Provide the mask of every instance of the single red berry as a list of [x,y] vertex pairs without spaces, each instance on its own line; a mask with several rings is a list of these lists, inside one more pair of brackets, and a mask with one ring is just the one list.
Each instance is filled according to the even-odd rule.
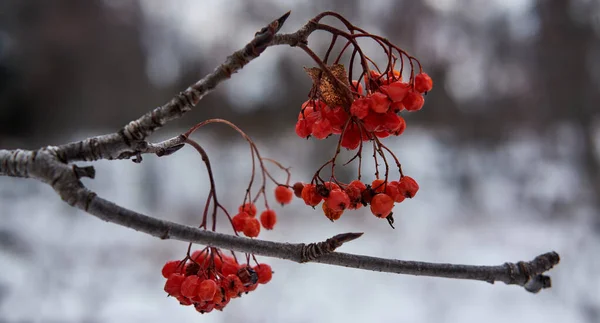
[[398,187],[401,194],[406,197],[410,198],[414,197],[419,189],[419,186],[416,181],[412,178],[408,176],[404,176],[400,179]]
[[287,187],[282,185],[278,185],[275,189],[275,197],[276,201],[283,205],[288,204],[292,201],[293,195],[293,193],[291,189]]
[[402,102],[405,107],[407,111],[416,111],[420,110],[423,106],[424,104],[424,100],[423,96],[420,93],[410,90],[405,97]]
[[162,269],[162,273],[163,277],[167,278],[172,274],[178,272],[176,273],[181,273],[181,269],[183,266],[180,267],[179,265],[181,261],[175,260],[173,261],[169,261],[164,265]]
[[385,194],[389,196],[393,199],[395,203],[399,203],[403,201],[406,197],[400,192],[399,187],[399,182],[397,181],[390,181],[387,185],[385,190]]
[[165,284],[164,289],[168,294],[173,296],[177,296],[181,295],[181,286],[183,282],[186,278],[183,274],[177,273],[175,273],[170,275]]
[[221,286],[225,291],[226,296],[232,298],[238,297],[241,292],[243,292],[244,288],[243,284],[238,276],[234,274],[231,274],[227,276],[221,281]]
[[276,211],[270,209],[266,209],[268,210],[263,211],[260,216],[260,221],[263,227],[268,230],[272,230],[277,221]]
[[237,214],[232,218],[232,224],[235,231],[239,232],[243,231],[246,225],[246,221],[250,218],[249,214],[245,212],[241,212]]
[[362,120],[364,125],[364,129],[365,129],[370,132],[375,132],[385,130],[383,129],[384,119],[384,115],[382,114],[377,113],[373,111],[370,111],[368,115]]
[[311,133],[315,138],[320,139],[324,139],[330,135],[331,135],[333,131],[333,127],[328,119],[320,119],[315,122],[312,127],[312,131]]
[[326,199],[327,204],[332,210],[337,211],[344,211],[349,206],[350,202],[349,196],[342,189],[337,188],[330,191],[329,195]]
[[354,100],[352,104],[350,109],[350,113],[354,116],[360,119],[364,118],[368,115],[370,107],[370,103],[369,105],[370,100],[366,98],[361,98]]
[[395,113],[391,111],[389,111],[389,112],[385,114],[383,128],[387,131],[391,133],[403,132],[406,126],[404,119],[399,116]]
[[371,184],[371,189],[375,192],[379,193],[383,193],[385,189],[385,180],[381,179],[375,179]]
[[391,212],[394,206],[394,200],[389,196],[385,194],[382,193],[374,195],[372,199],[370,208],[372,213],[377,217],[382,218],[386,218]]
[[318,194],[316,189],[316,185],[312,184],[306,184],[303,189],[301,195],[306,205],[313,206],[313,207],[317,205],[321,202],[322,198],[322,196]]
[[415,82],[414,80],[415,90],[418,92],[423,93],[431,91],[431,90],[433,86],[433,82],[431,78],[428,74],[424,73],[420,73],[415,76]]
[[342,137],[341,146],[348,149],[353,150],[359,147],[359,146],[361,142],[361,134],[360,130],[356,124],[350,124],[346,129],[342,135]]
[[350,200],[350,204],[348,208],[351,209],[357,209],[361,207],[362,193],[366,188],[365,184],[358,180],[354,180],[346,187],[345,191],[347,194]]
[[243,230],[244,235],[248,237],[254,238],[258,236],[260,232],[260,223],[257,219],[253,217],[249,217],[246,221],[246,224]]
[[240,267],[241,266],[233,261],[224,261],[221,268],[221,274],[225,275],[226,276],[230,274],[236,274],[238,271]]
[[392,102],[402,102],[405,97],[408,93],[410,89],[410,84],[398,81],[392,83],[389,85],[385,85],[380,87],[381,91],[389,97]]
[[328,219],[332,221],[332,222],[337,220],[340,218],[344,211],[342,210],[335,210],[329,206],[328,202],[326,200],[322,205],[322,207],[324,214]]
[[267,264],[261,263],[254,267],[253,268],[256,273],[257,273],[258,277],[258,283],[263,284],[265,284],[269,282],[272,278],[272,274],[273,274],[271,266]]
[[298,136],[302,138],[306,138],[310,136],[312,129],[313,128],[308,126],[308,122],[306,120],[302,119],[303,120],[298,120],[295,127],[295,131]]
[[405,109],[405,108],[401,101],[399,102],[392,102],[391,107],[390,105],[390,110],[395,113],[397,113]]
[[294,194],[297,198],[302,198],[302,191],[304,187],[304,183],[298,182],[294,184],[292,188],[293,188]]
[[198,293],[197,292],[198,297],[204,301],[208,302],[213,300],[217,291],[217,283],[212,279],[208,279],[203,281],[199,284]]
[[181,296],[176,296],[176,299],[179,301],[180,305],[187,306],[192,305],[192,301],[188,298],[180,295]]
[[384,94],[379,92],[375,92],[370,96],[368,97],[370,105],[370,107],[374,112],[379,113],[385,113],[389,110],[390,104],[391,103],[387,96],[387,95]]
[[329,121],[332,127],[332,133],[336,134],[340,134],[349,117],[347,113],[342,107],[338,106],[332,108],[328,106],[325,106],[322,113],[323,117]]
[[191,275],[186,277],[181,286],[181,295],[190,298],[196,296],[198,293],[200,282],[201,281],[200,277],[199,277],[195,275]]
[[254,217],[257,213],[257,209],[255,204],[251,202],[249,202],[240,206],[238,209],[239,212],[246,212],[249,216]]

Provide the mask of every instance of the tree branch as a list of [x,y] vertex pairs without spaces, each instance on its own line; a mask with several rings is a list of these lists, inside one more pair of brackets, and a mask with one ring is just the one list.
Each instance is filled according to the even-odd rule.
[[0,175],[35,179],[50,185],[64,201],[105,221],[123,226],[164,239],[173,239],[299,262],[311,261],[327,264],[368,270],[402,274],[487,281],[491,283],[498,281],[521,286],[532,293],[551,286],[549,277],[541,275],[559,262],[559,256],[554,252],[543,254],[529,262],[507,263],[497,266],[475,266],[405,261],[333,252],[345,242],[358,238],[362,234],[352,233],[338,235],[323,242],[311,244],[290,244],[243,238],[204,230],[154,218],[121,207],[98,196],[83,185],[81,177],[95,178],[94,167],[80,167],[67,164],[74,161],[92,161],[100,159],[121,159],[135,157],[134,161],[141,161],[141,154],[153,153],[159,156],[169,155],[183,147],[185,136],[179,136],[154,144],[144,141],[148,136],[168,122],[180,117],[198,103],[202,97],[262,53],[268,46],[285,44],[292,46],[306,43],[321,16],[316,17],[293,34],[275,35],[290,14],[287,13],[258,32],[250,43],[227,58],[225,62],[205,77],[189,87],[166,104],[155,109],[130,123],[116,133],[90,138],[56,147],[50,146],[35,151],[23,150],[0,150]]

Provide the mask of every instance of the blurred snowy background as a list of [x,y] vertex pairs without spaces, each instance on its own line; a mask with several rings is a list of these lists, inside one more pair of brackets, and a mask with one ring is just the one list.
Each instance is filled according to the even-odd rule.
[[[355,0],[315,1],[97,0],[79,1],[9,0],[0,2],[0,148],[36,148],[114,131],[133,118],[167,100],[222,62],[225,56],[244,45],[266,23],[292,8],[292,14],[281,32],[292,32],[322,10],[336,10],[367,30],[383,34],[420,59],[435,84],[421,112],[407,116],[408,130],[399,138],[385,141],[398,153],[405,171],[422,185],[417,197],[395,207],[396,231],[367,213],[349,212],[334,224],[297,201],[282,210],[277,230],[261,234],[261,238],[294,242],[320,241],[337,233],[362,230],[364,237],[343,247],[342,251],[413,260],[497,265],[505,261],[529,260],[541,253],[555,249],[563,259],[551,273],[554,287],[534,296],[515,286],[382,274],[315,264],[304,265],[263,258],[277,271],[271,283],[229,304],[226,311],[202,315],[165,297],[160,269],[164,261],[182,257],[186,244],[174,241],[163,241],[102,221],[64,204],[48,186],[29,180],[0,178],[0,322],[236,322],[510,322],[600,322],[600,2],[592,0],[493,0],[361,1]],[[293,181],[307,179],[317,166],[327,160],[335,142],[328,140],[316,144],[295,138],[293,124],[311,83],[301,67],[311,63],[298,49],[280,47],[271,49],[204,99],[191,114],[153,135],[152,140],[165,139],[208,117],[230,118],[255,139],[263,154],[293,167]],[[142,165],[120,160],[96,162],[97,179],[85,182],[102,196],[133,209],[173,221],[197,226],[208,186],[201,159],[189,148],[167,158],[145,157]],[[195,135],[212,157],[222,200],[231,208],[239,204],[249,172],[247,146],[227,128],[213,124]],[[316,49],[326,45],[326,37],[315,35],[309,39]]]

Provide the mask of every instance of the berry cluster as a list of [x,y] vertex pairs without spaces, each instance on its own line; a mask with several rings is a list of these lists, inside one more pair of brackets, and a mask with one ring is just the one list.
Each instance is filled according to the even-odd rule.
[[303,200],[305,204],[313,207],[317,206],[323,201],[322,208],[326,217],[332,221],[338,220],[346,209],[358,209],[364,206],[369,206],[372,213],[379,218],[386,218],[391,215],[395,203],[401,203],[406,198],[411,198],[415,196],[419,188],[415,180],[408,176],[402,176],[399,181],[386,181],[382,179],[377,179],[368,185],[359,180],[355,180],[348,184],[328,182],[321,184],[309,184],[297,183],[293,186],[295,195]]
[[368,89],[372,89],[365,92],[361,83],[355,79],[352,83],[352,91],[354,98],[349,108],[338,106],[331,107],[319,99],[307,100],[302,106],[295,128],[297,135],[302,138],[314,137],[318,139],[323,139],[333,134],[342,134],[341,146],[352,150],[358,148],[361,141],[372,140],[374,135],[382,139],[391,135],[397,136],[402,134],[406,127],[405,120],[397,114],[403,110],[410,111],[418,111],[423,107],[424,101],[423,93],[430,91],[434,85],[431,79],[426,73],[419,73],[407,83],[402,81],[399,71],[388,72],[386,76],[372,70],[365,77],[365,84],[369,84]]
[[162,269],[162,276],[167,279],[164,288],[165,292],[178,300],[181,305],[188,306],[193,305],[197,311],[203,314],[210,312],[214,309],[221,310],[228,304],[231,299],[239,297],[243,294],[255,290],[259,284],[266,284],[272,279],[272,268],[267,264],[258,264],[252,267],[247,264],[239,264],[236,258],[225,255],[217,248],[207,248],[202,251],[198,250],[182,261],[176,260],[167,262]]
[[[238,212],[231,220],[233,228],[237,232],[242,232],[245,236],[253,238],[258,237],[262,226],[264,228],[268,230],[272,230],[277,222],[277,215],[275,211],[267,207],[267,209],[260,214],[259,219],[257,219],[257,208],[255,204],[251,202],[242,204],[238,209]],[[275,198],[282,206],[291,202],[293,195],[292,189],[284,185],[278,185],[275,190]]]

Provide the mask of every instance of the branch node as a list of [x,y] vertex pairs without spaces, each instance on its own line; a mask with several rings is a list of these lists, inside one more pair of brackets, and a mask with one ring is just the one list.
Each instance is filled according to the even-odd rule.
[[142,162],[143,160],[141,153],[141,151],[140,153],[139,151],[134,153],[134,158],[131,160],[135,163],[139,163],[138,164]]
[[326,254],[333,253],[336,249],[340,247],[345,243],[356,239],[362,236],[364,234],[361,232],[359,233],[347,233],[339,234],[322,242],[306,244],[301,244],[301,256],[300,262],[305,263],[320,257]]
[[93,179],[95,178],[95,170],[93,166],[90,166],[80,167],[76,165],[73,165],[72,168],[74,172],[77,179],[81,179],[83,177],[87,177]]

